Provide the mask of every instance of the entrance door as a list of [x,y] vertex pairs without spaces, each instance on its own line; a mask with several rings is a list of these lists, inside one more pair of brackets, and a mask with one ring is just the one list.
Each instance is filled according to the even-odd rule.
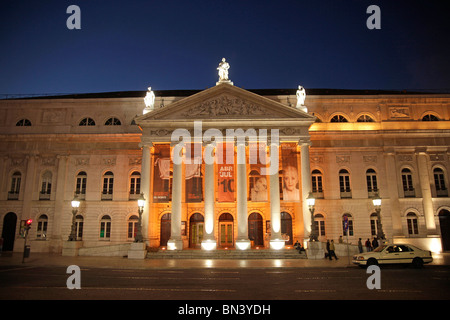
[[286,235],[287,236],[289,240],[284,243],[287,245],[291,245],[293,244],[292,227],[292,218],[290,214],[286,212],[281,212],[281,233]]
[[171,234],[171,213],[166,213],[161,217],[161,221],[160,240],[160,246],[167,246],[167,243],[170,238]]
[[2,237],[4,241],[3,244],[3,251],[12,251],[14,247],[15,235],[16,230],[17,218],[16,214],[12,212],[10,212],[5,215],[3,222],[3,224]]
[[222,247],[232,247],[233,245],[233,216],[229,213],[222,213],[219,218],[219,246]]
[[233,222],[221,222],[219,223],[220,233],[220,246],[223,247],[229,247],[233,246]]
[[444,209],[439,212],[439,219],[441,234],[442,243],[442,247],[443,251],[450,251],[450,211]]
[[250,241],[253,241],[253,245],[256,246],[264,246],[263,225],[263,221],[262,217],[259,213],[255,212],[251,214],[250,214],[248,218],[248,234]]
[[190,218],[190,247],[193,248],[199,248],[201,247],[201,243],[203,239],[204,221],[204,220],[203,216],[199,213],[194,213]]

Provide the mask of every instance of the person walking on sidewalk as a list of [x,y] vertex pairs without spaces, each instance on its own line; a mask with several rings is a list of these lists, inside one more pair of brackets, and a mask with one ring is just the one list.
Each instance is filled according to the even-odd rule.
[[368,238],[365,243],[365,244],[367,251],[368,252],[372,251],[371,243],[369,239],[370,238]]
[[363,253],[363,247],[361,238],[359,238],[358,243],[358,245],[359,253]]
[[334,240],[331,240],[331,241],[329,249],[329,259],[332,260],[333,255],[337,261],[338,259],[335,253],[335,249]]

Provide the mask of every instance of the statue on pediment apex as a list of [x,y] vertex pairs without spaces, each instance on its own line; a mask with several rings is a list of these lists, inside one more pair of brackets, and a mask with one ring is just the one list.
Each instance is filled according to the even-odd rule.
[[219,64],[218,69],[217,67],[219,77],[219,81],[215,84],[227,83],[232,84],[234,83],[229,80],[229,74],[228,70],[230,69],[230,66],[228,62],[227,63],[225,58],[222,58],[222,60]]
[[154,108],[155,99],[155,95],[153,91],[152,92],[151,87],[148,87],[148,90],[145,97],[144,96],[145,109],[143,110],[143,114],[145,114],[153,110]]
[[296,108],[301,110],[305,112],[307,112],[307,109],[305,105],[304,105],[306,97],[306,93],[304,88],[300,85],[299,85],[296,93],[297,101]]

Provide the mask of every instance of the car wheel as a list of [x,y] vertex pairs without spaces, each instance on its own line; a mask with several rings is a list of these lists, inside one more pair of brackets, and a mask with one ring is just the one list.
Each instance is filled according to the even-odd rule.
[[370,258],[369,260],[368,258],[367,265],[367,266],[376,265],[378,265],[378,263],[376,259],[374,258]]
[[418,257],[417,257],[413,259],[412,264],[414,268],[422,268],[424,263],[422,259]]

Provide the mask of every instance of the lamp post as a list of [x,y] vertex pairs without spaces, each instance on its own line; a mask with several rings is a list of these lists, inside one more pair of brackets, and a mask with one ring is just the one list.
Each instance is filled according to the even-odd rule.
[[134,242],[139,243],[143,242],[142,229],[142,214],[144,209],[145,203],[145,199],[143,193],[141,193],[139,198],[138,199],[138,209],[139,217],[138,221],[137,230]]
[[76,215],[78,211],[79,205],[80,207],[80,202],[78,199],[77,193],[76,195],[75,193],[73,200],[71,201],[72,211],[72,221],[71,232],[69,236],[68,241],[76,241]]
[[378,223],[377,230],[377,238],[380,239],[385,240],[385,235],[383,231],[381,219],[381,199],[377,191],[373,199],[372,200],[377,216]]
[[315,199],[312,193],[310,192],[306,200],[311,214],[311,224],[310,241],[318,241],[318,236],[314,219],[315,201]]

